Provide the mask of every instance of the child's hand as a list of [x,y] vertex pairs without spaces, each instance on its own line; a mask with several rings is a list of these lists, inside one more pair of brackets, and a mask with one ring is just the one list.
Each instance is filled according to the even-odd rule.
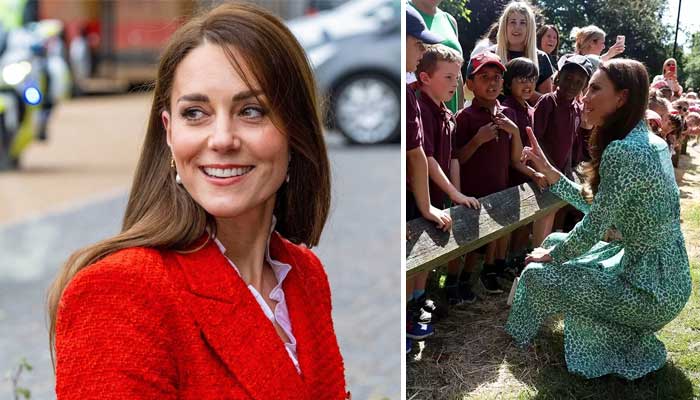
[[448,213],[433,206],[430,206],[428,213],[423,215],[424,218],[435,223],[436,223],[438,229],[443,231],[447,231],[451,228],[452,220]]
[[478,209],[480,206],[479,202],[476,198],[467,196],[461,193],[457,192],[450,196],[452,201],[456,204],[463,205],[470,208]]
[[495,116],[495,124],[498,128],[510,134],[508,135],[519,135],[519,129],[516,124],[503,114],[500,113]]
[[546,189],[548,186],[548,182],[544,174],[543,174],[539,172],[535,172],[532,178],[533,182],[542,190]]
[[475,136],[475,138],[480,145],[488,142],[492,140],[497,139],[497,132],[498,128],[494,123],[490,123],[485,125],[480,128]]

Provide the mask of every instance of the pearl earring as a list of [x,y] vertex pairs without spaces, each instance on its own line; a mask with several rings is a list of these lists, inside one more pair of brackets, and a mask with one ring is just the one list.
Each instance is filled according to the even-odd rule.
[[179,173],[176,173],[176,175],[175,179],[177,184],[182,185],[182,181],[180,176]]

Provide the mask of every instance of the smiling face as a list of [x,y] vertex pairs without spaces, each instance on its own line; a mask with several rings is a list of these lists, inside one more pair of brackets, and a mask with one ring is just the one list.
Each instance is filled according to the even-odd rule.
[[519,77],[513,78],[510,88],[511,94],[513,97],[521,103],[523,103],[531,97],[535,90],[535,85],[537,80],[537,76],[532,77]]
[[[232,218],[251,212],[273,210],[276,192],[285,180],[289,159],[289,147],[287,137],[271,121],[269,111],[257,98],[264,99],[266,94],[260,92],[256,82],[250,82],[252,87],[248,87],[243,79],[235,70],[221,47],[205,43],[191,51],[177,67],[171,95],[170,111],[162,111],[162,120],[167,133],[167,142],[171,149],[183,185],[192,198],[210,214],[217,218]],[[242,60],[236,49],[231,49],[235,59]]]
[[495,101],[501,92],[503,84],[503,72],[498,66],[490,64],[484,66],[480,69],[467,80],[467,86],[474,93],[475,97],[482,101],[489,102]]
[[563,69],[559,72],[555,81],[557,85],[557,93],[565,100],[570,101],[580,94],[585,87],[587,79],[587,77],[585,73],[577,67],[567,66],[569,67]]
[[617,91],[614,86],[613,82],[608,78],[607,74],[599,69],[593,75],[588,86],[586,93],[583,99],[584,109],[583,111],[588,122],[596,126],[601,126],[603,122],[627,101],[627,94],[626,90]]
[[455,94],[457,87],[457,82],[461,67],[459,63],[444,61],[438,61],[432,74],[425,72],[421,72],[420,77],[423,89],[435,100],[441,102],[449,101]]
[[548,54],[551,54],[555,49],[558,43],[558,37],[557,33],[553,29],[549,28],[545,34],[542,37],[540,45],[542,50]]
[[523,50],[526,44],[528,28],[527,16],[517,12],[513,12],[507,17],[506,35],[508,43],[508,48],[511,50]]

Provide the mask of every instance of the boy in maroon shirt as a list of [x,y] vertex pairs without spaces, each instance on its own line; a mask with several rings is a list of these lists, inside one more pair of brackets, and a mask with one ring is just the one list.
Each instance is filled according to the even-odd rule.
[[[488,52],[474,55],[467,66],[467,86],[475,95],[471,106],[464,109],[457,115],[457,126],[455,136],[455,156],[459,163],[459,181],[461,193],[476,197],[481,197],[509,188],[509,171],[511,166],[526,176],[534,177],[534,171],[520,162],[522,147],[519,129],[513,121],[517,119],[515,111],[500,104],[497,99],[502,89],[504,66],[497,55]],[[498,283],[497,276],[504,271],[508,237],[504,236],[486,245],[484,266],[479,279],[486,292],[495,294],[503,292]],[[459,279],[459,285],[463,287],[467,286],[476,261],[476,254],[467,255],[464,269]],[[450,274],[448,269],[447,286],[456,284],[457,279],[456,274]]]
[[[423,130],[421,117],[416,97],[412,89],[406,86],[406,160],[407,166],[406,219],[408,221],[421,216],[436,223],[438,228],[446,231],[450,229],[452,221],[449,215],[443,211],[431,205],[428,184],[428,170],[427,159],[423,150]],[[408,7],[406,13],[406,72],[413,72],[426,49],[425,44],[436,44],[441,42],[442,38],[428,31],[423,19],[418,12]],[[425,311],[419,321],[414,321],[410,308],[407,312],[407,333],[406,352],[411,352],[411,339],[423,339],[433,334],[430,312]],[[406,288],[407,302],[412,302],[414,291],[424,292],[428,272],[423,272],[406,280]]]
[[423,126],[423,148],[428,161],[431,203],[437,208],[444,209],[448,198],[456,205],[461,204],[469,207],[478,208],[479,204],[475,198],[463,195],[449,180],[450,168],[452,157],[452,140],[455,123],[454,117],[444,103],[453,97],[457,89],[458,78],[463,60],[458,53],[443,45],[436,45],[427,50],[419,62],[416,72],[417,80],[417,95]]
[[[592,63],[584,56],[576,55],[563,56],[559,63],[560,69],[555,80],[557,87],[555,92],[543,95],[538,102],[535,109],[534,133],[537,138],[542,149],[552,165],[558,170],[571,178],[572,174],[573,147],[581,120],[581,106],[576,99],[585,87],[593,70]],[[539,247],[543,241],[551,232],[556,212],[554,212],[533,223],[533,247]]]

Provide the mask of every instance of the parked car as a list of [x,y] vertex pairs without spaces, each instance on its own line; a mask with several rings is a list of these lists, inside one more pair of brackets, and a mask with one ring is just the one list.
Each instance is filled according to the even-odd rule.
[[329,127],[336,129],[353,144],[370,144],[399,141],[401,106],[400,98],[401,66],[401,0],[353,0],[339,6],[335,9],[289,21],[288,25],[305,49],[315,71],[316,80],[323,98]]

